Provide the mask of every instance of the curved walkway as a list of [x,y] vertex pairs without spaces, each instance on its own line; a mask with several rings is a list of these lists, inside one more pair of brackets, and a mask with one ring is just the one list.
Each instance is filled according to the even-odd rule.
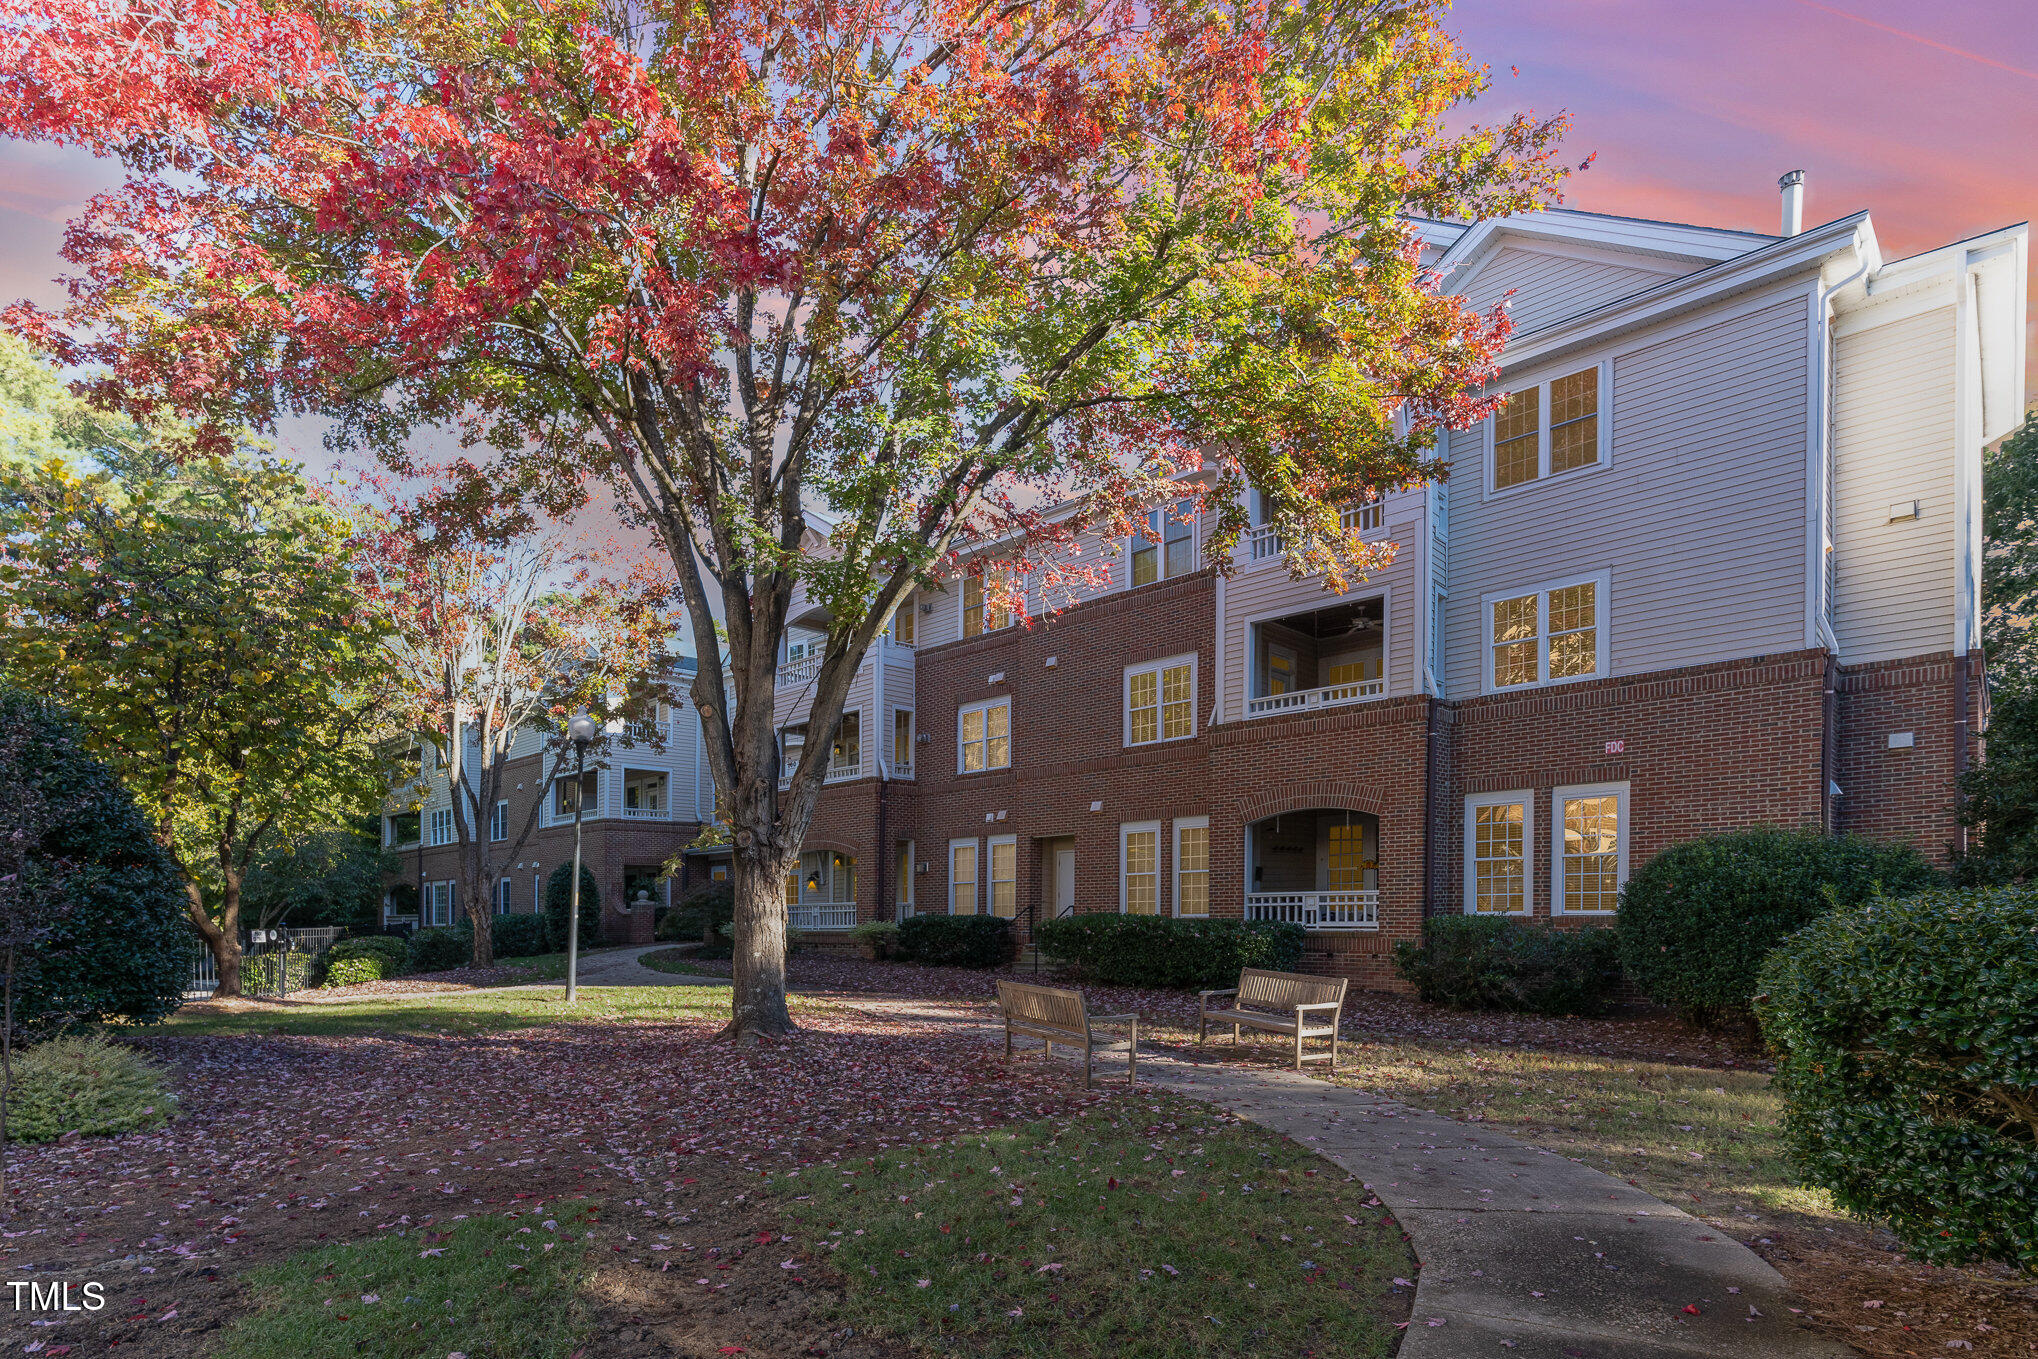
[[[644,966],[639,960],[646,954],[672,949],[676,944],[667,942],[648,945],[604,949],[599,952],[583,954],[578,961],[577,983],[581,986],[728,986],[729,978],[716,976],[665,972]],[[560,981],[545,984],[554,987],[564,984]]]
[[[1813,1332],[1791,1311],[1796,1301],[1780,1274],[1729,1235],[1615,1178],[1512,1138],[1309,1076],[1228,1062],[1214,1046],[1209,1061],[1143,1046],[1138,1067],[1143,1083],[1220,1105],[1313,1150],[1364,1182],[1402,1225],[1423,1267],[1399,1359],[1446,1359],[1504,1355],[1532,1359],[1845,1359],[1854,1352]],[[987,1011],[933,1002],[840,998],[880,1014],[952,1021],[1002,1043],[1002,1033]],[[1098,1063],[1102,1086],[1111,1085],[1112,1058]]]

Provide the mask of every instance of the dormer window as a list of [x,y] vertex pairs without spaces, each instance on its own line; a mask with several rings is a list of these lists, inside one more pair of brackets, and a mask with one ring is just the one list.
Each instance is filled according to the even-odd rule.
[[1601,417],[1606,382],[1602,364],[1512,390],[1491,423],[1490,487],[1497,493],[1610,460],[1609,434]]

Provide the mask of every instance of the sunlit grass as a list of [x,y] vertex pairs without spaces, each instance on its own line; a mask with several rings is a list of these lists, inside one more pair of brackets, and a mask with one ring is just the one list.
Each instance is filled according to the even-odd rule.
[[[172,1017],[158,1030],[172,1034],[250,1035],[279,1034],[328,1035],[422,1032],[462,1034],[498,1031],[554,1023],[595,1022],[663,1022],[728,1019],[729,993],[720,987],[640,986],[581,987],[574,1005],[565,1004],[563,988],[549,987],[524,990],[490,989],[409,997],[377,997],[345,1002],[279,1004],[229,1012],[185,1010]],[[795,1015],[812,1003],[793,998]]]
[[1361,1185],[1294,1143],[1186,1099],[1149,1097],[1110,1105],[1062,1124],[1027,1124],[904,1153],[813,1167],[777,1182],[796,1247],[840,1272],[847,1288],[839,1322],[955,1353],[989,1356],[1262,1356],[1392,1354],[1411,1290],[1393,1283],[1415,1273],[1401,1230]]

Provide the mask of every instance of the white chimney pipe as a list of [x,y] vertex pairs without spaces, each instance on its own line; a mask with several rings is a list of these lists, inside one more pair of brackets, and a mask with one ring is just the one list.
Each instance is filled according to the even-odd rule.
[[1788,172],[1779,178],[1778,184],[1782,194],[1781,235],[1785,237],[1793,237],[1801,232],[1803,224],[1803,206],[1805,173],[1801,168]]

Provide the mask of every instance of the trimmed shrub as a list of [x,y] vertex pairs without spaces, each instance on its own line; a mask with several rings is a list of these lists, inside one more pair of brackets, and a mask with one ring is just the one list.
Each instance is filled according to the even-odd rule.
[[440,971],[464,966],[472,961],[474,944],[471,924],[449,928],[441,927],[421,929],[408,942],[408,958],[405,970],[409,972]]
[[1084,978],[1100,984],[1179,988],[1234,984],[1242,967],[1292,971],[1302,955],[1305,933],[1300,925],[1282,922],[1193,919],[1098,913],[1053,919],[1035,926],[1035,944],[1045,956],[1079,971]]
[[1897,895],[1938,885],[1940,877],[1911,847],[1852,836],[1828,836],[1817,831],[1763,828],[1708,836],[1667,849],[1637,871],[1625,886],[1615,927],[1622,967],[1647,994],[1699,1023],[1746,1020],[1764,958],[1781,940],[1838,905],[1853,905],[1882,892]]
[[26,873],[69,907],[50,914],[44,936],[22,968],[15,998],[15,1022],[31,1029],[119,1017],[144,1024],[160,1020],[178,1007],[199,937],[189,923],[183,882],[130,795],[108,767],[87,752],[75,723],[63,712],[18,690],[0,685],[0,729],[24,738],[0,747],[14,753],[0,762],[0,795],[16,806],[38,801],[52,814],[47,831],[27,855]]
[[1774,1081],[1784,1100],[1783,1137],[1791,1158],[1810,1183],[1827,1188],[1844,1208],[1886,1220],[1913,1253],[1939,1266],[1992,1260],[2038,1274],[2038,942],[2038,888],[2024,887],[1962,893],[1939,891],[1833,912],[1785,941],[1764,965],[1756,1004],[1765,1037],[1779,1059]]
[[336,987],[396,977],[408,969],[409,947],[404,939],[378,935],[349,938],[340,941],[325,953],[327,959],[322,987]]
[[725,880],[698,884],[688,890],[657,923],[654,933],[657,939],[681,942],[701,941],[717,938],[720,927],[733,921],[733,883]]
[[899,926],[891,921],[872,920],[859,923],[849,931],[851,939],[860,946],[868,950],[873,958],[880,960],[890,957],[898,948]]
[[971,968],[988,968],[1001,965],[1010,957],[1012,936],[1010,919],[987,915],[960,916],[917,915],[908,918],[898,926],[898,953],[902,959],[927,966],[953,966]]
[[[547,921],[549,951],[565,951],[568,943],[568,914],[571,908],[572,865],[570,861],[559,865],[547,878],[544,915]],[[600,892],[592,871],[583,863],[581,871],[581,893],[578,944],[582,949],[592,947],[600,941],[603,915]]]
[[1621,977],[1614,931],[1606,928],[1562,929],[1487,916],[1443,915],[1426,921],[1422,941],[1401,940],[1394,944],[1394,963],[1401,976],[1413,984],[1423,1000],[1460,1009],[1494,1009],[1556,1015],[1599,1015],[1608,1010]]
[[491,931],[494,953],[498,959],[534,956],[550,952],[548,921],[542,914],[532,913],[493,916]]
[[107,1136],[160,1127],[174,1114],[176,1102],[161,1068],[136,1051],[96,1033],[53,1037],[30,1047],[14,1057],[12,1090],[7,1113],[7,1133],[20,1142],[48,1142],[74,1130],[88,1136]]

